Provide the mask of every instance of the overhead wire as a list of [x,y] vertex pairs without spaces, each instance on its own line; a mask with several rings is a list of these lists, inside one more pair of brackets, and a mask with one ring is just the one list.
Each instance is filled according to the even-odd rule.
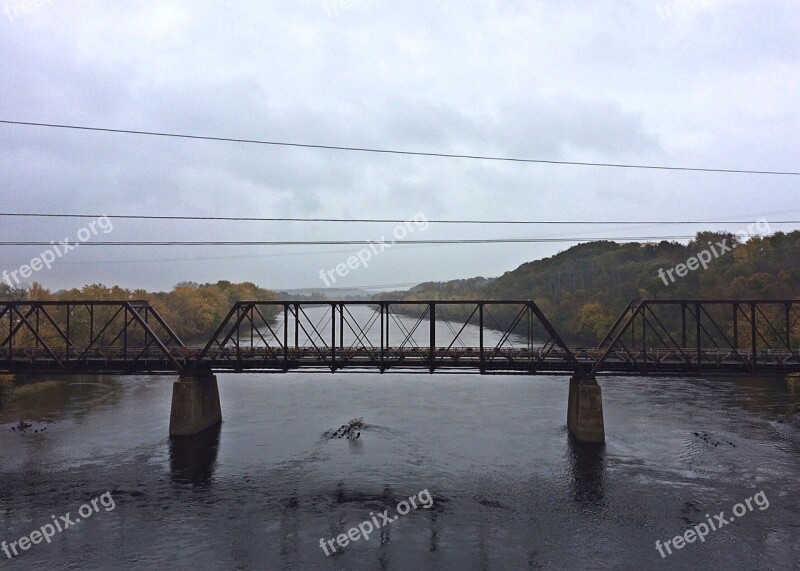
[[[378,240],[332,240],[280,241],[99,241],[71,242],[72,245],[99,247],[144,246],[295,246],[356,245],[378,245],[383,244],[392,246],[403,244],[494,244],[517,243],[558,243],[594,241],[637,242],[643,241],[664,240],[680,240],[691,239],[695,236],[680,235],[682,236],[640,236],[606,237],[536,238],[497,238],[475,239],[435,239],[401,240],[394,242],[382,242]],[[4,247],[11,246],[53,246],[60,243],[55,241],[0,241],[0,246]],[[750,237],[757,234],[739,234],[744,237]]]
[[[403,223],[414,222],[414,219],[379,218],[313,218],[291,217],[250,217],[226,216],[159,215],[97,214],[36,213],[21,212],[0,212],[0,217],[17,217],[26,218],[30,217],[49,218],[100,218],[137,220],[200,221],[280,222],[321,223]],[[417,221],[423,223],[484,225],[627,225],[650,224],[673,225],[715,225],[737,223],[752,223],[752,220],[721,219],[711,220],[544,220],[491,220],[469,219],[426,219]],[[800,220],[780,220],[768,222],[772,224],[800,224]],[[797,212],[797,209],[784,212]]]
[[366,153],[474,160],[591,167],[715,173],[765,175],[788,176],[800,176],[800,172],[794,171],[702,167],[677,166],[625,163],[575,161],[468,154],[417,151],[381,148],[294,142],[202,135],[157,131],[151,131],[55,123],[9,120],[0,120],[0,124],[120,134],[157,137],[275,146]]

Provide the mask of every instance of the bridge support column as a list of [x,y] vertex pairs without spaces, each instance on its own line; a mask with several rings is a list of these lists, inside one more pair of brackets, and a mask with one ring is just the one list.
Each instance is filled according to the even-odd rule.
[[601,389],[595,378],[582,375],[575,375],[570,379],[567,421],[569,430],[578,442],[593,443],[605,443],[604,422]]
[[3,408],[4,404],[10,397],[12,391],[14,387],[15,379],[15,375],[11,374],[0,374],[0,411]]
[[800,373],[791,373],[786,376],[786,381],[788,390],[791,395],[800,397]]
[[171,436],[186,436],[196,434],[210,427],[221,423],[222,418],[218,388],[216,376],[210,372],[194,372],[182,374],[173,385],[172,405],[169,432]]

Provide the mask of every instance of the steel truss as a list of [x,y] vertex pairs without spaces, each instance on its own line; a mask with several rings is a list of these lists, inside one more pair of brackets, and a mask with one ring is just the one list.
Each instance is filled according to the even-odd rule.
[[792,333],[800,328],[800,301],[796,300],[635,300],[628,305],[598,347],[599,356],[593,365],[591,373],[623,371],[642,374],[653,373],[704,373],[723,372],[778,373],[800,370],[800,355]]
[[[336,371],[346,369],[373,369],[398,372],[426,369],[430,372],[449,369],[472,370],[482,373],[530,374],[539,371],[573,371],[576,363],[571,351],[533,301],[423,301],[269,302],[249,301],[236,303],[197,357],[196,365],[221,370],[244,371],[248,370],[287,371],[300,368]],[[478,343],[469,345],[463,341],[468,325],[477,327]],[[508,326],[500,327],[499,312],[504,312]],[[491,329],[495,338],[499,330],[499,339],[489,342],[487,332]],[[368,310],[356,314],[355,307]],[[542,347],[537,339],[547,339]]]
[[11,373],[123,373],[175,371],[184,367],[175,351],[185,345],[152,306],[147,301],[0,301],[0,370]]
[[96,374],[181,373],[192,370],[247,372],[329,371],[430,372],[464,371],[485,374],[574,374],[589,379],[598,374],[781,374],[800,371],[800,300],[638,300],[630,303],[597,348],[570,349],[535,303],[528,301],[244,301],[235,303],[204,347],[187,347],[147,301],[0,301],[0,373]]

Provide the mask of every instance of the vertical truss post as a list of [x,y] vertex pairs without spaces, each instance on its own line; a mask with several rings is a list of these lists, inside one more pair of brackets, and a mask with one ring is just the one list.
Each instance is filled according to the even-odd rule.
[[344,312],[345,308],[344,303],[339,303],[340,319],[340,326],[339,333],[340,341],[340,348],[343,349],[344,347]]
[[66,362],[69,362],[70,354],[70,314],[71,312],[69,303],[66,306],[66,333],[65,338]]
[[702,369],[702,359],[701,336],[701,327],[700,304],[695,302],[696,333],[696,345],[697,365],[697,369],[699,373]]
[[[149,347],[150,343],[148,329],[145,329],[144,334],[144,342],[145,348]],[[149,321],[149,317],[151,310],[149,307],[145,308],[144,318],[145,324],[149,327],[148,323]]]
[[527,315],[527,331],[526,348],[530,355],[532,349],[532,344],[533,322],[533,315],[531,309],[531,305],[529,301],[525,306],[525,310]]
[[757,370],[757,348],[756,315],[756,305],[753,301],[750,303],[750,307],[751,335],[751,343],[752,363],[752,367],[754,374]]
[[686,316],[686,304],[681,302],[681,347],[686,350],[687,346],[687,339]]
[[785,305],[785,316],[786,334],[786,338],[787,350],[791,352],[791,334],[790,317],[791,303],[787,302]]
[[336,304],[332,302],[331,307],[332,314],[331,317],[331,372],[334,372],[336,369],[335,361],[336,355]]
[[484,304],[481,302],[479,305],[479,340],[480,362],[480,372],[485,374],[485,363],[484,340]]
[[236,315],[237,315],[237,319],[234,326],[236,328],[235,332],[236,340],[236,348],[237,362],[241,365],[241,354],[240,335],[239,335],[242,316],[242,310],[240,306],[237,306],[237,310]]
[[284,361],[284,371],[288,370],[288,335],[289,321],[288,317],[289,309],[289,304],[284,302],[283,307],[284,322],[283,325],[284,333],[283,337]]
[[691,358],[690,353],[688,350],[687,325],[686,313],[687,311],[687,304],[682,302],[681,305],[681,349],[685,357],[684,362],[686,368],[691,370]]
[[737,355],[739,351],[739,346],[738,337],[739,339],[738,330],[738,324],[739,304],[734,302],[733,307],[733,348]]
[[643,372],[647,372],[647,349],[646,336],[647,320],[646,311],[648,307],[646,300],[642,306],[642,345],[643,367]]
[[250,333],[250,346],[251,350],[254,349],[254,341],[255,325],[254,321],[255,315],[255,304],[251,304],[248,309],[249,313]]
[[294,305],[295,323],[295,334],[294,338],[295,348],[299,349],[300,345],[299,344],[299,304],[295,303]]
[[[380,372],[383,373],[385,369],[384,364],[385,347],[384,324],[384,311],[385,307],[383,302],[379,303],[380,315],[380,324],[381,336],[380,359]],[[388,321],[388,315],[387,318]]]
[[534,303],[532,300],[528,300],[526,304],[526,310],[528,314],[528,332],[527,347],[528,369],[532,375],[535,371],[535,364],[533,352],[535,321],[535,314],[533,310]]
[[429,303],[430,321],[430,372],[433,373],[435,368],[435,346],[436,342],[435,337],[435,303]]
[[[129,324],[128,313],[129,309],[126,305],[123,316],[123,360],[127,361],[128,335],[128,322]],[[133,312],[134,310],[132,309],[129,311]]]

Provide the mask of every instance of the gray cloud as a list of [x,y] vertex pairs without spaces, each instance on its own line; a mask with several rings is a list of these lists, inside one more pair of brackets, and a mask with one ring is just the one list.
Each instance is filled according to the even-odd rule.
[[[683,15],[661,18],[656,2],[408,2],[366,1],[326,12],[324,1],[298,3],[153,1],[110,7],[103,2],[49,3],[13,19],[0,15],[0,114],[1,118],[311,143],[554,159],[797,170],[800,82],[797,38],[800,25],[796,2],[709,1]],[[326,217],[409,217],[422,210],[429,218],[622,219],[716,218],[793,209],[796,181],[787,178],[634,171],[393,156],[63,131],[0,125],[0,186],[6,211]],[[181,280],[248,280],[275,287],[319,287],[318,270],[342,261],[341,247],[293,249],[87,248],[37,278],[54,288],[99,281],[133,287],[166,288]],[[522,262],[563,249],[564,245],[398,247],[342,281],[342,285],[378,284],[499,274]],[[393,226],[148,222],[118,221],[110,240],[182,239],[377,239]],[[430,227],[425,238],[519,237],[564,234],[592,236],[586,228]],[[76,231],[80,220],[1,219],[0,238],[54,240]],[[36,249],[2,249],[0,263],[14,268],[38,253]],[[694,228],[658,228],[661,234],[690,234]],[[624,235],[625,229],[607,228],[600,235]]]

